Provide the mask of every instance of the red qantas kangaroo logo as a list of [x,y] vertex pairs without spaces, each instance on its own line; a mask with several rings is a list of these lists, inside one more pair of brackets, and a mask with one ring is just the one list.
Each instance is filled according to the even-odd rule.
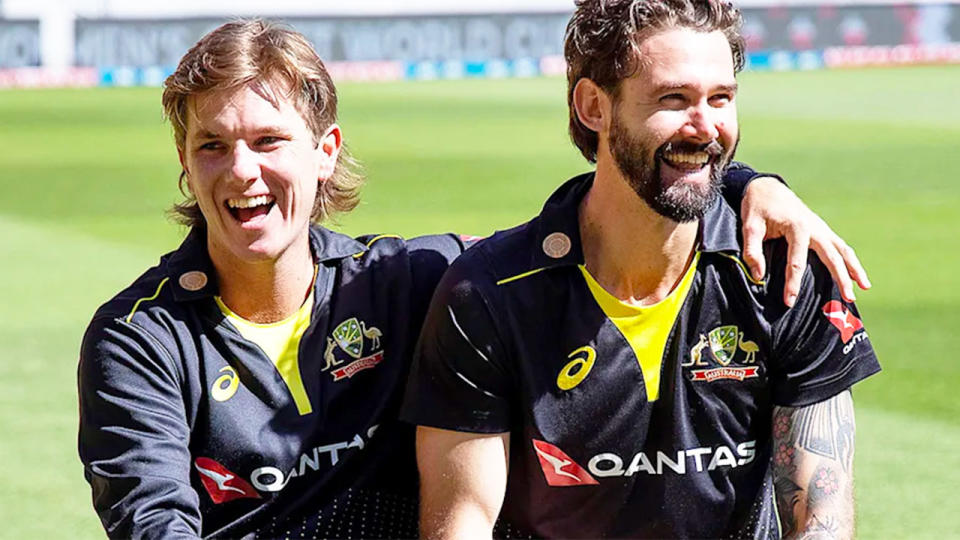
[[532,441],[548,485],[559,487],[563,486],[594,485],[599,484],[587,471],[577,464],[559,448],[543,441],[533,439]]
[[198,457],[195,461],[195,467],[200,474],[200,478],[206,490],[215,504],[219,504],[241,498],[260,498],[259,494],[251,485],[216,461],[205,457]]
[[824,305],[822,309],[823,313],[828,319],[841,333],[841,338],[844,344],[848,343],[855,333],[859,330],[863,328],[862,322],[855,316],[840,302],[835,300],[831,300]]

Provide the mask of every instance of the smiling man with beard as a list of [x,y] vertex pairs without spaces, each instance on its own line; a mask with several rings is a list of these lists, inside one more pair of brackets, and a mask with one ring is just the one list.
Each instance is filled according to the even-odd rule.
[[719,194],[722,175],[740,166],[731,163],[739,138],[736,73],[744,65],[739,12],[729,4],[712,0],[581,0],[567,30],[570,131],[576,145],[597,170],[562,184],[534,220],[480,242],[454,262],[437,288],[421,336],[402,414],[418,427],[418,456],[421,480],[421,534],[431,538],[487,537],[491,535],[588,538],[609,537],[771,538],[802,533],[851,538],[853,531],[853,410],[850,386],[880,370],[855,306],[845,302],[823,264],[809,260],[795,306],[789,310],[780,300],[788,249],[781,240],[765,246],[772,273],[759,280],[745,269],[735,213]]

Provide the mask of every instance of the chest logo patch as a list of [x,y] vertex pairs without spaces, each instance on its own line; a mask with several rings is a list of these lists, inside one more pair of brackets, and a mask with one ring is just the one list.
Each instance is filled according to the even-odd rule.
[[570,457],[557,447],[544,441],[532,439],[532,443],[548,485],[558,487],[585,485],[597,485],[598,481],[591,476],[585,469],[573,461]]
[[690,370],[693,381],[703,381],[710,382],[723,379],[738,380],[759,377],[759,366],[730,366],[735,361],[738,352],[744,353],[739,363],[746,364],[755,364],[759,348],[755,341],[746,340],[743,334],[736,325],[725,325],[713,329],[706,334],[700,334],[699,341],[691,348],[689,360],[681,365],[685,367],[701,367],[706,369],[694,369]]
[[565,365],[560,371],[557,378],[557,385],[559,389],[566,391],[575,387],[581,383],[589,374],[595,362],[597,354],[593,347],[586,345],[575,350],[568,355],[572,360]]
[[[352,317],[340,323],[327,339],[327,344],[324,354],[325,364],[322,371],[330,371],[334,381],[350,378],[358,372],[372,368],[382,362],[384,357],[380,341],[382,334],[380,330],[373,326],[367,326],[362,320]],[[345,359],[338,359],[335,353],[339,349],[355,360],[342,367],[332,369],[344,363]],[[368,355],[363,357],[365,340],[370,342],[367,348]]]

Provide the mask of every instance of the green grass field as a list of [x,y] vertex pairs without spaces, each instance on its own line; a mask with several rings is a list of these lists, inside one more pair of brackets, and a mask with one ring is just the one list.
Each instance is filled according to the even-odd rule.
[[[739,157],[760,169],[777,171],[857,249],[873,280],[874,289],[858,296],[864,319],[885,371],[856,388],[858,529],[860,538],[943,538],[960,536],[960,516],[952,490],[960,484],[960,399],[960,364],[954,355],[960,320],[960,267],[958,215],[960,204],[960,111],[957,94],[960,66],[742,75],[740,105],[743,140]],[[0,91],[0,254],[0,538],[102,537],[76,453],[77,411],[75,373],[80,336],[94,309],[176,245],[184,232],[164,219],[164,210],[178,198],[176,180],[179,170],[169,130],[161,118],[158,89]],[[453,230],[481,235],[531,217],[555,185],[588,167],[566,139],[565,87],[560,79],[341,85],[341,123],[349,146],[365,164],[369,179],[362,206],[338,226],[349,233],[396,232],[406,235]]]

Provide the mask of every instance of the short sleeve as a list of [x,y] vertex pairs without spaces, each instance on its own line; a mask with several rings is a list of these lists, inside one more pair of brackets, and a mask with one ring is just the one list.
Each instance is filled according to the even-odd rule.
[[[774,402],[782,406],[799,407],[825,400],[849,388],[855,383],[880,371],[880,366],[857,307],[843,300],[828,271],[812,251],[808,258],[809,262],[795,306],[785,312],[773,327],[774,356],[771,372]],[[782,280],[785,270],[782,264],[771,275],[779,277],[778,282],[768,284],[768,291],[782,291]],[[775,259],[786,261],[786,246],[780,241]],[[775,294],[771,294],[772,298],[780,298]]]
[[431,303],[416,350],[402,412],[402,419],[415,424],[452,430],[481,433],[500,433],[511,429],[511,379],[505,365],[505,349],[496,330],[494,315],[489,299],[482,291],[483,278],[470,268],[479,258],[472,249],[453,265],[440,282]]

